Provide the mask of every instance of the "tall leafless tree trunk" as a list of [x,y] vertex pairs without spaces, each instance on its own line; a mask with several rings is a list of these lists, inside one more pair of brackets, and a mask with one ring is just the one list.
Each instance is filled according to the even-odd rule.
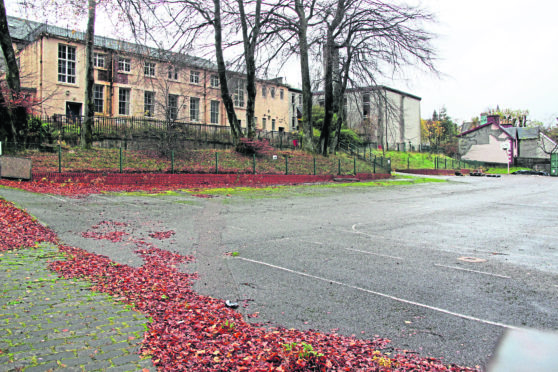
[[81,147],[87,149],[91,148],[92,142],[92,131],[94,116],[94,103],[93,99],[94,81],[94,68],[93,64],[95,19],[96,5],[97,5],[96,0],[88,0],[88,17],[87,28],[85,37],[86,55],[86,70],[85,93],[85,104],[84,121],[82,122],[81,135]]
[[344,108],[345,94],[347,87],[349,79],[349,73],[352,60],[351,44],[349,42],[346,46],[347,54],[347,58],[344,62],[342,71],[338,75],[341,81],[338,88],[335,92],[334,99],[336,103],[335,107],[337,108],[337,120],[335,124],[335,129],[334,136],[332,139],[332,150],[336,151],[338,148],[342,126],[345,119],[345,112]]
[[295,0],[295,10],[297,14],[299,22],[297,29],[300,58],[300,66],[302,86],[303,108],[303,121],[302,125],[303,129],[303,141],[302,145],[305,150],[314,152],[313,138],[312,117],[312,92],[310,72],[309,62],[308,29],[308,21],[303,4],[303,0]]
[[248,31],[248,21],[244,6],[244,0],[237,0],[238,3],[244,50],[244,57],[246,65],[247,85],[246,83],[247,93],[247,107],[246,112],[247,134],[248,138],[255,138],[255,124],[254,119],[256,95],[257,95],[256,84],[256,69],[255,52],[260,32],[261,10],[261,0],[256,0],[256,9],[253,21],[254,25],[250,33]]
[[325,113],[324,120],[320,137],[320,151],[323,156],[328,156],[329,152],[328,148],[330,139],[331,127],[334,111],[333,79],[334,63],[339,63],[334,56],[336,53],[337,46],[335,43],[335,36],[342,21],[345,15],[345,0],[338,0],[334,18],[327,26],[326,40],[324,48],[324,107]]
[[230,95],[227,81],[226,66],[223,54],[222,27],[221,18],[221,0],[213,0],[214,4],[214,13],[213,24],[215,35],[215,48],[219,79],[220,80],[221,94],[226,111],[234,142],[236,143],[242,135],[242,131],[234,108],[234,103]]
[[[1,103],[7,105],[5,112],[7,113],[10,125],[9,131],[11,131],[14,143],[19,142],[20,132],[26,125],[27,119],[27,112],[25,107],[19,102],[21,97],[21,90],[19,70],[9,31],[5,7],[4,0],[0,0],[0,45],[2,49],[6,64],[6,81],[9,92],[7,97],[2,97]],[[8,105],[9,100],[12,104]]]

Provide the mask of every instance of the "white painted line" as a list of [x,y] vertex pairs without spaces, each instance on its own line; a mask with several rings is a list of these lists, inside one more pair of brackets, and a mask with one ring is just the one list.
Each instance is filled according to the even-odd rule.
[[45,194],[48,196],[62,202],[66,203],[70,203],[74,205],[76,207],[84,209],[90,211],[88,210],[92,210],[91,209],[82,205],[80,205],[76,203],[71,201],[72,200],[64,199],[60,198],[53,195]]
[[68,201],[64,199],[60,198],[50,194],[45,194],[48,196],[55,199],[60,201],[63,202],[68,203]]
[[359,234],[369,237],[370,238],[378,239],[376,238],[387,239],[396,240],[400,240],[402,239],[390,238],[386,238],[386,237],[382,235],[376,234],[375,235],[366,233],[356,230],[356,226],[359,225],[363,224],[362,223],[359,223],[352,225],[352,231],[349,232]]
[[393,296],[379,292],[355,286],[337,281],[317,276],[282,267],[264,262],[241,257],[235,257],[238,259],[266,266],[287,272],[298,275],[334,284],[360,291],[372,294],[399,302],[408,304],[420,307],[461,318],[489,325],[510,329],[520,330],[520,328],[515,326],[509,325],[503,323],[486,320],[471,316],[454,312],[440,308]]
[[361,253],[366,254],[378,256],[387,258],[400,260],[404,260],[403,258],[395,256],[386,255],[372,252],[355,249],[349,248],[345,248],[345,250],[347,250]]
[[455,266],[450,266],[438,264],[434,264],[434,266],[448,268],[458,270],[475,273],[486,275],[493,276],[506,279],[511,279],[511,277],[509,276],[497,274],[486,272],[469,269],[457,267]]

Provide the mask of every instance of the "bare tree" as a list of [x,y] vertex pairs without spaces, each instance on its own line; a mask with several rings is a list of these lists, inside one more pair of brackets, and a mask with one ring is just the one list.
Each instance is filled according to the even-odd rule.
[[[248,137],[255,137],[255,125],[254,116],[256,95],[257,51],[258,47],[262,42],[260,29],[262,24],[266,22],[269,12],[262,12],[262,0],[255,0],[251,1],[239,0],[233,3],[224,2],[220,0],[178,0],[174,1],[164,0],[128,0],[122,8],[127,13],[134,28],[143,27],[152,40],[157,40],[156,32],[149,30],[147,16],[153,19],[159,26],[166,25],[167,29],[171,28],[176,35],[168,35],[175,41],[170,45],[180,50],[190,49],[195,46],[200,48],[200,40],[204,40],[208,30],[212,31],[214,40],[213,45],[220,85],[221,95],[233,136],[235,141],[243,135],[232,98],[230,82],[233,82],[235,89],[244,89],[244,83],[239,76],[245,74],[246,78],[247,102],[246,113],[247,133]],[[243,48],[242,56],[236,59],[241,67],[234,72],[225,61],[224,50],[241,44]],[[227,42],[223,40],[223,33],[227,33]],[[167,10],[165,15],[161,9]]]
[[274,35],[273,44],[277,51],[283,51],[282,57],[287,60],[294,55],[298,55],[300,59],[300,70],[302,86],[302,104],[303,108],[302,117],[302,128],[303,132],[302,141],[302,146],[305,150],[314,152],[313,135],[313,127],[312,110],[313,102],[312,83],[310,65],[311,49],[316,40],[312,39],[312,29],[315,25],[313,21],[318,0],[286,0],[277,4],[273,11],[271,11],[272,16],[268,25],[270,27],[264,32]]
[[[417,63],[433,71],[434,52],[430,44],[433,35],[423,30],[423,22],[431,21],[433,16],[419,8],[402,5],[394,5],[382,1],[370,0],[332,0],[331,4],[326,2],[322,12],[325,26],[323,32],[325,41],[323,46],[324,60],[324,85],[325,107],[324,130],[321,135],[320,148],[322,154],[326,155],[329,142],[329,127],[333,114],[338,114],[338,118],[342,118],[343,97],[347,87],[374,86],[379,76],[389,76],[403,67]],[[338,120],[335,134],[339,135],[341,122]],[[389,110],[387,98],[384,107]]]
[[8,91],[8,97],[4,97],[0,92],[0,104],[4,109],[10,124],[10,130],[12,134],[13,141],[17,143],[20,137],[19,132],[25,127],[27,119],[27,112],[24,106],[19,103],[21,96],[21,90],[19,70],[14,49],[12,44],[12,40],[9,31],[5,7],[4,0],[0,0],[0,43],[6,64],[6,80]]
[[94,104],[93,100],[94,78],[94,65],[93,61],[94,55],[94,37],[96,8],[97,4],[96,0],[88,0],[88,15],[87,28],[85,36],[86,56],[86,70],[85,93],[85,100],[84,121],[82,122],[81,135],[81,147],[86,149],[91,148],[92,142],[92,131],[94,116]]

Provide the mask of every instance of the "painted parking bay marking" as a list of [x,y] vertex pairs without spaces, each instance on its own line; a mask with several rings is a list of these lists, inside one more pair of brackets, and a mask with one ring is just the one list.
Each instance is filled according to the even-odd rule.
[[379,292],[356,286],[330,279],[309,274],[272,264],[242,257],[235,257],[237,259],[273,268],[279,270],[305,277],[334,284],[348,288],[371,294],[390,299],[395,301],[412,305],[424,308],[445,314],[489,325],[510,329],[518,330],[521,328],[502,323],[483,319],[455,312],[437,307],[424,304],[414,301],[405,299]]

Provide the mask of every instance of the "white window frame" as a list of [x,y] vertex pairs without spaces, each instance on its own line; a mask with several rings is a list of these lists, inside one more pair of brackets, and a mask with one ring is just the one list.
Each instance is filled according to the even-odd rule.
[[213,88],[219,88],[220,84],[220,80],[218,75],[213,74],[213,75],[210,76],[210,86]]
[[275,97],[275,87],[271,87],[270,90],[270,95],[273,100]]
[[105,69],[106,59],[106,54],[98,53],[95,52],[94,55],[94,67],[101,68]]
[[123,72],[127,73],[131,72],[131,59],[129,58],[123,57],[119,57],[118,60],[118,72]]
[[144,116],[149,117],[153,117],[154,113],[155,105],[155,92],[151,91],[144,91]]
[[190,97],[190,121],[197,122],[200,120],[200,98],[198,97]]
[[119,88],[118,99],[118,114],[122,116],[128,116],[130,115],[131,93],[131,89],[129,88]]
[[200,73],[199,71],[191,70],[190,73],[190,83],[193,84],[199,84],[200,82]]
[[104,111],[104,85],[100,85],[96,84],[94,86],[93,95],[94,113],[101,113],[101,115]]
[[72,84],[76,84],[76,80],[77,50],[75,46],[63,44],[58,44],[58,82]]
[[173,80],[178,80],[178,69],[174,66],[170,65],[168,68],[168,73],[167,75],[168,79]]
[[178,116],[179,108],[178,102],[179,96],[174,94],[169,94],[168,96],[167,117],[170,120],[177,120]]
[[236,80],[236,83],[233,96],[234,105],[237,107],[244,107],[245,103],[245,95],[244,86],[245,84],[243,80],[239,79],[240,80]]
[[362,107],[363,117],[367,118],[368,117],[370,116],[371,102],[370,103],[371,95],[368,93],[364,93],[362,96]]
[[144,76],[153,77],[155,77],[156,69],[156,63],[154,62],[149,61],[145,61],[144,68]]
[[262,87],[262,96],[264,99],[267,95],[267,88],[264,84]]
[[220,120],[220,101],[218,101],[212,100],[210,104],[210,123],[213,124],[218,125]]

